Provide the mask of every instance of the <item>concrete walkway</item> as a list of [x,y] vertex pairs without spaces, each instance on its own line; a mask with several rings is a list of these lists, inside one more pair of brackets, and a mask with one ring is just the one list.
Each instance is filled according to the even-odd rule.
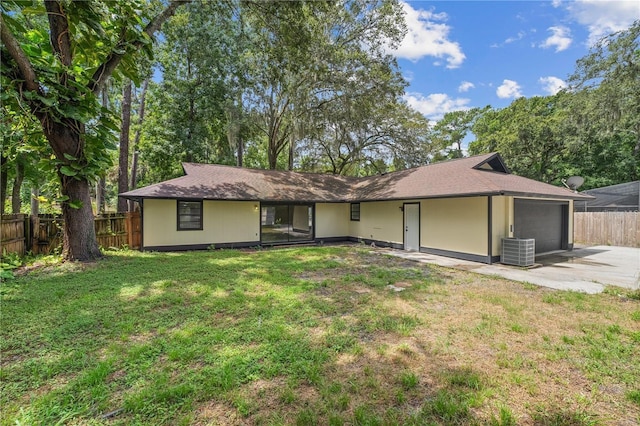
[[607,284],[632,289],[640,289],[640,248],[601,246],[592,247],[577,247],[572,251],[536,256],[536,262],[539,266],[529,269],[499,264],[490,265],[429,254],[387,249],[382,250],[388,254],[406,259],[469,271],[487,275],[497,275],[508,279],[561,290],[567,290],[583,292],[593,294],[602,292]]

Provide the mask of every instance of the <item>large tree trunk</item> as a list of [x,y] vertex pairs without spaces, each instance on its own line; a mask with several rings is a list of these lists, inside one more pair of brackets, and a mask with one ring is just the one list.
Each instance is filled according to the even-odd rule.
[[[70,93],[71,97],[64,98],[56,91],[47,92],[40,84],[40,68],[37,73],[29,57],[5,21],[2,13],[0,17],[0,35],[3,45],[3,59],[6,50],[13,59],[16,66],[8,64],[8,73],[16,75],[11,84],[22,102],[28,105],[41,123],[45,135],[56,157],[62,193],[70,198],[61,204],[65,221],[64,234],[64,257],[68,260],[92,260],[102,257],[96,240],[90,194],[90,182],[78,172],[75,176],[66,176],[62,171],[69,174],[87,165],[88,160],[85,155],[84,125],[69,114],[51,114],[40,100],[45,97],[57,103],[61,110],[77,109],[75,95],[82,95],[83,99],[86,93]],[[44,1],[49,27],[49,40],[57,61],[66,68],[72,69],[74,40],[79,44],[93,45],[100,39],[75,30],[77,26],[70,27],[67,12],[73,9],[71,2],[55,0]],[[128,41],[130,26],[137,25],[127,20],[121,27],[121,36],[102,64],[95,63],[96,68],[85,88],[97,95],[125,56],[132,55],[134,49],[140,49],[147,40]],[[146,25],[143,31],[151,38],[166,20],[173,15],[178,7],[189,0],[170,1],[166,8]],[[55,72],[57,83],[64,85],[75,80],[73,75],[57,67]],[[83,70],[82,60],[79,66]],[[81,206],[73,209],[72,205]]]
[[39,214],[39,187],[35,186],[31,188],[31,195],[30,212],[31,216],[38,216]]
[[105,206],[106,202],[105,198],[106,192],[106,178],[103,176],[101,176],[97,184],[96,191],[96,214],[101,214],[105,212]]
[[[142,124],[144,121],[144,115],[145,99],[147,96],[147,90],[149,87],[149,79],[147,78],[142,85],[142,93],[140,96],[140,105],[138,108],[138,128],[136,131],[136,135],[133,139],[133,150],[136,151],[140,142],[140,135],[142,135]],[[131,189],[135,189],[135,185],[131,183]]]
[[[139,155],[138,148],[142,130],[142,125],[144,121],[145,109],[145,103],[146,95],[149,83],[149,78],[144,80],[138,108],[138,124],[133,143],[133,151],[130,184],[129,189],[132,190],[137,188],[137,177],[138,155]],[[135,207],[135,202],[129,201],[128,205],[129,207],[129,211],[134,211]]]
[[242,167],[243,165],[243,158],[244,142],[242,137],[240,135],[237,140],[237,166]]
[[295,144],[295,135],[293,131],[290,136],[289,147],[288,168],[289,171],[292,171],[294,167]]
[[21,209],[21,192],[22,186],[24,179],[24,163],[21,158],[16,158],[16,174],[12,191],[12,214],[19,214]]
[[132,163],[131,170],[132,168],[130,189],[132,190],[136,189],[137,185],[137,173],[138,161],[139,153],[138,151],[134,151],[132,158]]
[[[139,152],[134,150],[132,158],[131,175],[131,182],[130,189],[132,190],[136,189],[137,183],[137,170],[138,158]],[[128,200],[128,211],[133,212],[135,209],[135,201]]]
[[268,150],[268,165],[270,170],[275,170],[277,167],[277,154],[275,150],[270,146]]
[[[65,260],[74,260],[85,261],[96,260],[102,257],[96,238],[90,192],[90,183],[86,178],[78,176],[67,176],[59,172],[62,196],[67,196],[68,200],[62,202],[62,210],[64,222],[63,249],[63,256]],[[84,143],[78,130],[84,131],[81,123],[75,122],[70,125],[66,123],[52,123],[42,128],[55,154],[58,159],[65,159],[64,153],[75,158],[84,158]],[[80,208],[74,208],[71,204],[80,204]]]
[[68,196],[70,200],[82,202],[80,208],[74,208],[67,202],[62,203],[62,210],[64,222],[63,248],[63,258],[70,260],[88,261],[100,259],[102,255],[99,249],[95,232],[94,222],[94,218],[92,210],[90,192],[90,183],[84,179],[77,179],[59,174],[62,184],[62,194]]
[[[132,81],[126,81],[123,90],[122,113],[122,120],[120,137],[118,179],[118,193],[123,193],[128,191],[129,144],[129,139],[131,116]],[[128,203],[126,199],[118,197],[117,212],[124,212],[128,211]]]
[[[105,212],[106,198],[106,178],[103,172],[98,181],[96,189],[96,213],[97,215],[101,214]],[[101,100],[103,108],[108,109],[109,107],[109,103],[107,85],[106,83],[101,92]]]

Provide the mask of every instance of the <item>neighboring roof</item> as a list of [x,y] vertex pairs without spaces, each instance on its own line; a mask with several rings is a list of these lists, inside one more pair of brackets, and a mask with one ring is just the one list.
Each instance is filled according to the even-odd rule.
[[[596,197],[586,202],[589,210],[598,209],[634,210],[635,211],[640,210],[640,180],[605,187],[586,190],[581,193]],[[582,202],[581,206],[585,206]]]
[[183,163],[186,175],[181,177],[120,194],[124,198],[136,199],[149,198],[172,198],[222,200],[240,200],[284,202],[343,202],[430,198],[481,195],[509,195],[539,197],[559,199],[590,199],[590,197],[572,192],[565,188],[558,187],[511,174],[498,154],[493,153],[436,163],[416,168],[363,178],[347,177],[326,174],[304,173],[284,171],[260,170],[220,165]]

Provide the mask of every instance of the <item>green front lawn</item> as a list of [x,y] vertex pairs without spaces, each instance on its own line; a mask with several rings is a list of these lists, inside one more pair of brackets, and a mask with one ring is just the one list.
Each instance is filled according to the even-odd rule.
[[[107,259],[96,264],[41,266],[1,284],[1,355],[0,386],[1,424],[224,424],[331,424],[370,425],[403,424],[580,425],[640,422],[640,302],[612,293],[592,295],[554,291],[465,272],[417,264],[384,255],[384,251],[355,247],[309,247],[305,248],[253,251],[230,250],[176,253],[109,252]],[[391,284],[406,290],[397,292],[386,287]]]

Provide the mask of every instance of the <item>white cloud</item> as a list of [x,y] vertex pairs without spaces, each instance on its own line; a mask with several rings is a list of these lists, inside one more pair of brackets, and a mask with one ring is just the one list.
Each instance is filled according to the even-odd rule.
[[633,0],[601,1],[602,0],[580,0],[573,2],[567,2],[567,8],[573,18],[582,25],[586,26],[589,31],[588,45],[592,45],[603,37],[609,34],[626,29],[631,26],[636,19],[640,19],[640,8],[637,1]]
[[404,79],[408,82],[412,82],[414,79],[414,72],[410,70],[404,70],[403,75]]
[[547,29],[552,32],[552,35],[547,38],[539,47],[546,48],[555,47],[555,51],[558,52],[565,50],[571,45],[572,41],[570,29],[566,27],[562,26],[554,26]]
[[473,83],[466,81],[462,81],[458,88],[458,92],[466,92],[471,89],[476,87],[475,86]]
[[552,0],[552,4],[554,8],[555,8],[559,7],[562,3],[562,0]]
[[522,39],[527,34],[523,31],[519,31],[517,35],[518,36],[507,38],[504,42],[505,44],[509,44]]
[[503,99],[514,98],[518,98],[523,96],[521,92],[521,87],[516,81],[505,79],[502,84],[497,88],[496,93],[498,97]]
[[506,39],[501,43],[494,43],[489,47],[494,48],[498,48],[521,40],[527,35],[526,31],[519,31],[516,36],[509,37]]
[[466,110],[470,108],[469,105],[470,100],[465,98],[451,98],[446,94],[438,93],[429,95],[425,97],[422,93],[409,93],[404,96],[404,99],[411,107],[420,112],[432,121],[436,121],[442,118],[445,113],[457,110]]
[[446,60],[446,68],[458,68],[466,58],[459,44],[448,39],[451,27],[445,23],[447,19],[447,13],[436,13],[431,10],[413,9],[409,4],[402,2],[405,13],[405,19],[408,32],[396,50],[389,52],[400,58],[416,61],[426,56],[430,56]]
[[549,76],[547,77],[542,77],[538,80],[545,92],[550,95],[554,95],[562,89],[567,87],[567,83],[561,79],[553,76]]

